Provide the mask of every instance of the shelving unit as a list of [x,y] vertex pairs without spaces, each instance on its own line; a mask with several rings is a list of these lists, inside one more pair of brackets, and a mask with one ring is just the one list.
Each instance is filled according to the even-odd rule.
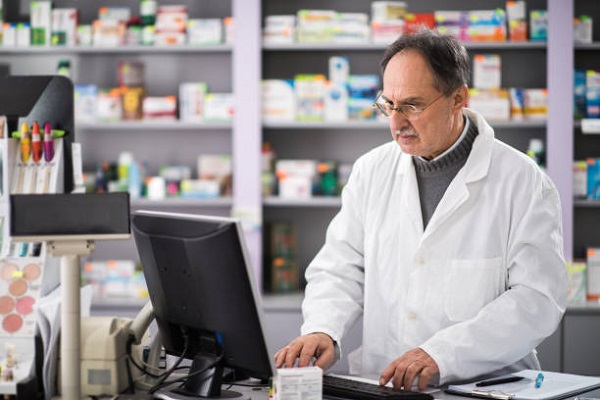
[[[277,158],[333,160],[343,163],[351,163],[364,152],[390,140],[388,124],[384,119],[361,121],[335,122],[269,122],[262,125],[262,140],[269,142],[274,150]],[[356,44],[340,44],[304,43],[280,44],[264,43],[262,47],[262,79],[291,79],[298,73],[319,73],[327,75],[327,61],[330,56],[346,56],[349,60],[351,74],[379,74],[379,59],[386,46],[381,44],[360,43]],[[550,86],[546,69],[550,50],[547,42],[472,42],[464,44],[471,55],[479,53],[499,53],[502,58],[502,87],[542,88]],[[297,229],[299,263],[302,269],[307,265],[323,243],[325,235],[321,222],[323,218],[330,220],[340,206],[340,199],[326,201],[324,207],[322,198],[303,201],[292,201],[270,197],[263,200],[264,224],[282,219],[291,220]],[[497,137],[525,152],[530,139],[539,138],[547,142],[548,121],[488,121],[496,130]],[[505,1],[489,1],[484,4],[474,1],[430,1],[408,1],[407,5],[410,12],[430,12],[436,9],[461,10],[504,7]],[[346,12],[370,12],[370,3],[356,4],[333,0],[320,1],[309,1],[300,7],[335,10]],[[268,15],[295,14],[300,5],[272,0],[262,0],[262,18]],[[549,4],[544,0],[529,0],[527,4],[528,9],[548,9]],[[309,221],[318,221],[319,228],[311,228]],[[549,165],[555,161],[548,159]]]
[[[600,220],[600,213],[597,209],[600,202],[592,200],[583,200],[575,199],[573,203],[574,209],[573,223],[574,227],[574,246],[573,253],[574,257],[582,259],[586,257],[586,248],[600,246],[600,240],[598,236],[596,227]],[[594,43],[585,44],[579,43],[575,44],[573,53],[574,68],[600,70],[600,63],[598,59],[600,48],[600,29],[595,24],[592,36]],[[584,160],[588,157],[600,157],[600,136],[593,134],[583,134],[581,121],[575,121],[572,127],[574,142],[573,160]],[[574,0],[574,16],[589,15],[596,19],[600,18],[600,5],[595,2],[589,2],[578,0]]]

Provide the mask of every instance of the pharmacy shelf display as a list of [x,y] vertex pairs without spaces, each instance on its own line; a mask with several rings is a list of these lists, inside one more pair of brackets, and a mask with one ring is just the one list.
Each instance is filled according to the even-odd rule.
[[[584,186],[576,185],[580,180],[577,176],[574,180],[573,194],[576,196],[573,203],[574,207],[574,258],[585,259],[587,254],[587,248],[600,248],[600,242],[595,228],[600,221],[600,199],[594,198],[588,194],[587,185],[584,181]],[[576,119],[573,126],[574,150],[574,161],[580,161],[579,166],[583,165],[584,175],[587,167],[588,176],[582,179],[594,179],[592,171],[596,164],[587,161],[599,158],[600,136],[595,132],[587,132],[583,127],[597,124],[597,115],[584,123]],[[573,56],[575,69],[583,71],[597,71],[596,76],[600,71],[600,62],[598,62],[598,56],[600,49],[600,31],[596,23],[591,33],[592,42],[575,43]],[[573,0],[574,12],[575,17],[586,15],[597,21],[600,17],[600,5],[595,2],[589,2],[578,0]],[[581,86],[576,81],[574,90],[576,94],[581,91]],[[580,111],[577,116],[581,117]],[[582,82],[585,88],[586,83]],[[595,90],[591,88],[587,90]]]
[[[350,164],[360,155],[370,149],[389,140],[389,129],[386,120],[367,119],[343,121],[275,121],[269,120],[262,122],[262,139],[270,144],[274,151],[276,159],[303,159],[330,160],[339,164]],[[336,56],[346,57],[349,61],[350,74],[379,75],[379,59],[387,44],[366,42],[362,43],[283,43],[265,39],[261,45],[262,79],[292,80],[298,74],[322,74],[328,77],[328,58]],[[304,199],[282,198],[275,195],[263,197],[263,219],[265,227],[283,220],[292,222],[296,229],[297,262],[302,272],[324,241],[326,223],[335,215],[341,203],[338,196],[329,197],[317,196]],[[476,54],[499,54],[502,60],[502,87],[548,88],[547,75],[548,45],[546,41],[507,42],[464,42],[472,58]],[[498,137],[525,152],[531,139],[538,139],[545,143],[548,125],[547,119],[523,120],[490,121]],[[474,9],[505,7],[505,1],[488,1],[483,7],[480,2],[466,1],[405,1],[409,12],[430,13],[437,9],[463,11]],[[303,2],[302,8],[308,9],[333,10],[340,12],[372,14],[370,3],[357,4],[333,0]],[[263,30],[269,15],[296,15],[299,8],[297,4],[266,0],[262,4],[262,24]],[[527,1],[528,11],[534,9],[548,10],[548,3],[543,0]],[[264,249],[270,249],[272,238],[266,233],[264,239]],[[268,271],[270,267],[268,254],[263,269]]]

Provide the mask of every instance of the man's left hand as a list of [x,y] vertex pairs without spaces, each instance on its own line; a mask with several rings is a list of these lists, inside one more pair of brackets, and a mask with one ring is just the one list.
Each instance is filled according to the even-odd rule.
[[414,379],[418,377],[418,390],[423,391],[434,375],[439,374],[439,369],[437,363],[423,350],[419,348],[415,348],[405,353],[400,357],[395,360],[385,368],[380,377],[379,384],[384,385],[391,381],[395,389],[399,389],[402,387],[406,390],[412,390],[412,386]]

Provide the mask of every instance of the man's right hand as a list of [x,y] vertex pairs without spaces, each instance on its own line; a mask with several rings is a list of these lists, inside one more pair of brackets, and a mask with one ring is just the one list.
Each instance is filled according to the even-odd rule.
[[327,334],[317,332],[298,337],[291,342],[286,346],[277,351],[275,355],[275,362],[277,368],[285,367],[289,368],[294,366],[298,359],[297,366],[302,367],[309,366],[311,361],[314,359],[314,365],[319,367],[325,369],[332,365],[335,360],[335,351],[333,339]]

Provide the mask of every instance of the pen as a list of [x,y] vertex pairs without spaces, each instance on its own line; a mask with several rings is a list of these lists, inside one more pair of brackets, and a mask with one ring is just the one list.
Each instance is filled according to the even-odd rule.
[[51,127],[51,124],[47,121],[44,126],[44,140],[43,144],[44,148],[44,158],[47,163],[51,162],[54,156],[54,145]]
[[520,381],[520,380],[524,379],[524,377],[518,376],[510,376],[510,377],[494,379],[483,381],[476,383],[477,388],[478,387],[482,387],[496,385],[507,383]]
[[21,159],[23,163],[27,163],[30,157],[31,153],[31,141],[29,133],[29,129],[27,123],[23,122],[21,126],[21,136],[20,140],[21,154]]
[[544,379],[544,375],[541,373],[539,373],[535,381],[535,386],[536,388],[540,388]]
[[42,147],[40,131],[39,125],[36,120],[33,124],[31,136],[31,140],[33,161],[36,163],[39,163],[42,157]]

